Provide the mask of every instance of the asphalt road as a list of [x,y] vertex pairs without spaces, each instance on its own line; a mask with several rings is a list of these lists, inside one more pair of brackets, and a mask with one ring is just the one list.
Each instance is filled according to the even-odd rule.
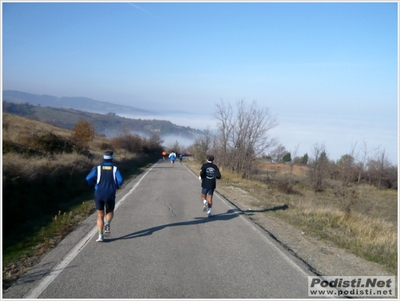
[[275,298],[307,298],[307,276],[313,275],[306,268],[259,228],[253,224],[233,206],[217,194],[214,195],[213,217],[209,218],[202,210],[202,204],[200,198],[200,180],[183,164],[175,163],[175,167],[171,167],[169,162],[161,160],[136,179],[124,184],[117,194],[117,206],[114,219],[111,224],[111,236],[102,243],[96,242],[97,232],[95,225],[96,215],[92,216],[45,257],[38,266],[34,268],[3,294],[3,298],[60,298],[64,299],[99,298],[115,299],[120,298]]

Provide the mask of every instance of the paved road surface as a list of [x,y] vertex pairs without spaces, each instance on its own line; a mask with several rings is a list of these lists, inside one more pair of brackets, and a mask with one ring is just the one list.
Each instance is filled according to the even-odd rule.
[[96,243],[95,214],[44,258],[39,265],[3,294],[3,298],[111,298],[299,298],[307,298],[307,278],[311,273],[231,205],[216,194],[214,198],[214,217],[208,218],[202,210],[202,204],[200,198],[200,180],[185,165],[178,162],[171,168],[169,161],[160,161],[147,170],[143,175],[128,183],[117,194],[117,207],[111,229],[111,237],[102,243]]

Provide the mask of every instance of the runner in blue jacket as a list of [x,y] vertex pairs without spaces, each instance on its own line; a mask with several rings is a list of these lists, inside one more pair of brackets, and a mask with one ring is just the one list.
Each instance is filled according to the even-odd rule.
[[169,156],[171,162],[171,166],[174,167],[174,163],[176,158],[176,155],[174,151],[172,151]]
[[[122,185],[124,181],[118,168],[112,161],[114,157],[113,151],[106,151],[103,156],[103,163],[95,166],[87,176],[86,181],[95,188],[94,199],[97,212],[97,223],[99,234],[97,242],[103,242],[103,228],[106,235],[110,235],[110,223],[113,218],[115,206],[116,190]],[[104,218],[106,214],[106,223],[104,223]]]

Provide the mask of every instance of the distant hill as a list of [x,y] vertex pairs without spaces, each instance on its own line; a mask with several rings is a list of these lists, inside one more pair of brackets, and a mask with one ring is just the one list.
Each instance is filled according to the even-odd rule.
[[47,95],[39,95],[27,93],[19,91],[9,90],[3,90],[3,101],[21,104],[24,103],[28,103],[32,105],[46,107],[59,108],[74,109],[84,111],[104,113],[125,113],[145,115],[154,115],[154,112],[149,111],[129,106],[120,105],[107,102],[104,102],[84,97],[59,97]]
[[136,119],[126,118],[118,116],[114,113],[101,114],[72,109],[44,107],[32,105],[26,102],[22,103],[16,103],[5,101],[3,103],[3,112],[17,115],[40,121],[45,123],[72,130],[80,118],[92,122],[97,134],[103,134],[107,137],[113,137],[121,133],[129,132],[149,136],[156,133],[162,138],[170,136],[180,137],[190,139],[195,139],[198,135],[203,133],[202,131],[188,127],[178,126],[166,120],[156,120]]

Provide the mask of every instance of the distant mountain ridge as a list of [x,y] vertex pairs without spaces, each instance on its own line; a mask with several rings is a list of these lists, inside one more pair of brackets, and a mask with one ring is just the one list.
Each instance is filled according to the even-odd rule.
[[28,103],[37,106],[57,108],[74,109],[83,111],[107,113],[124,113],[146,115],[154,114],[154,112],[129,106],[121,105],[100,101],[85,97],[59,97],[48,95],[40,95],[12,90],[4,90],[2,96],[4,101],[21,104],[22,103]]
[[176,137],[173,139],[180,139],[185,138],[193,141],[197,136],[202,134],[203,131],[187,127],[179,126],[167,120],[143,119],[137,119],[121,117],[113,113],[102,114],[72,109],[46,107],[33,105],[28,103],[16,103],[3,101],[2,105],[3,109],[3,114],[8,113],[28,118],[67,129],[72,130],[79,120],[83,119],[91,122],[95,129],[96,133],[103,134],[107,137],[111,138],[127,131],[131,133],[144,135],[149,137],[154,134],[158,134],[163,139],[167,137]]

